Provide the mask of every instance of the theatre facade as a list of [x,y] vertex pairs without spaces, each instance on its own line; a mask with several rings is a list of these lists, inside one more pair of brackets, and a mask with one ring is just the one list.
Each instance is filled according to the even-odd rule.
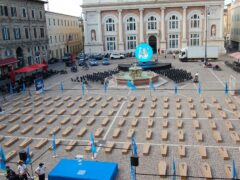
[[225,52],[224,46],[223,27],[224,0],[177,0],[173,1],[159,0],[91,0],[83,0],[82,9],[84,17],[84,44],[86,53],[100,53],[104,52],[108,53],[115,52],[133,52],[138,44],[144,42],[148,43],[152,47],[154,52],[159,52],[163,53],[168,52],[172,52],[188,46],[205,46],[206,40],[208,46],[215,46],[219,47],[220,54]]

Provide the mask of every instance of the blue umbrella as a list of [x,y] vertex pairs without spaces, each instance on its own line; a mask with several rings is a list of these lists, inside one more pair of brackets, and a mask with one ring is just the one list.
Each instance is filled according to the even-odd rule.
[[178,93],[178,87],[176,83],[175,82],[174,90],[174,94],[177,95]]
[[6,158],[5,153],[1,145],[0,150],[0,169],[2,170],[6,170]]
[[135,140],[134,136],[133,138],[132,136],[132,151],[134,156],[135,156],[139,155],[137,153],[137,146]]
[[173,161],[173,180],[177,179],[176,178],[176,164],[174,160]]
[[227,81],[225,84],[225,95],[228,95],[229,92],[228,83]]
[[82,81],[82,95],[83,97],[85,93],[84,82],[85,81]]
[[56,141],[55,134],[53,132],[52,139],[52,148],[54,156],[56,156]]
[[26,87],[24,81],[22,85],[22,91],[24,95],[26,92]]
[[94,140],[94,136],[92,132],[90,135],[91,147],[91,151],[93,154],[97,152],[96,149],[95,143]]
[[233,159],[232,164],[232,179],[237,179],[237,174],[235,162]]
[[201,85],[199,81],[198,86],[198,94],[201,95]]
[[32,160],[31,162],[30,148],[28,145],[26,152],[27,156],[27,158],[25,162],[26,165],[31,164]]
[[63,83],[61,81],[60,88],[61,92],[63,93],[64,89]]

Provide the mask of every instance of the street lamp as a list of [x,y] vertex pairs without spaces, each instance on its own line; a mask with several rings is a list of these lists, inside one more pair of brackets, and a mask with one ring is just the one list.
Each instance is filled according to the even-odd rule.
[[210,14],[209,8],[206,6],[205,7],[205,55],[204,62],[206,66],[207,64],[208,59],[207,56],[207,38],[208,32],[207,34],[208,30],[208,17]]

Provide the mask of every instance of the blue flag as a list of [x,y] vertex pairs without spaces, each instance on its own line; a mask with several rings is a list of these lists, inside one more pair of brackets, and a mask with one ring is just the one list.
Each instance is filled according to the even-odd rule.
[[52,139],[52,145],[53,155],[56,156],[56,141],[55,134],[53,132]]
[[31,162],[30,148],[28,145],[26,152],[27,156],[27,158],[25,162],[26,165],[31,164],[32,160]]
[[82,81],[82,95],[83,97],[85,93],[84,82],[85,81]]
[[94,141],[94,137],[93,133],[90,133],[91,149],[91,151],[93,154],[97,152],[96,149],[95,142]]
[[173,180],[176,180],[176,164],[174,160],[173,161]]
[[0,169],[5,171],[6,169],[6,158],[5,153],[1,145],[0,150]]
[[155,90],[155,88],[152,80],[150,80],[149,86],[150,90],[156,91]]
[[137,145],[136,144],[135,139],[136,138],[132,137],[132,152],[134,156],[135,156],[139,155],[137,153]]
[[13,92],[13,89],[12,82],[10,81],[9,88],[9,92],[12,96]]
[[104,92],[106,95],[108,87],[108,83],[105,79],[104,84]]
[[201,95],[201,85],[199,81],[198,86],[198,94]]
[[175,82],[174,90],[174,94],[177,95],[178,93],[178,87],[176,83]]
[[63,93],[64,89],[63,83],[61,81],[60,88],[61,92]]
[[24,81],[22,85],[22,91],[24,95],[26,92],[26,87]]
[[228,95],[229,90],[228,86],[228,82],[226,82],[225,87],[225,95]]
[[131,91],[132,89],[133,91],[137,89],[135,85],[129,80],[128,79],[127,85],[130,89],[131,87]]
[[232,179],[237,179],[237,174],[235,162],[233,159],[232,164]]
[[134,168],[131,164],[131,161],[130,164],[130,180],[136,180],[136,176]]

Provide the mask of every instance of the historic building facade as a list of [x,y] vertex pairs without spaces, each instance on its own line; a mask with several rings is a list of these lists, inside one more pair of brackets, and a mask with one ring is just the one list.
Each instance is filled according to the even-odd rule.
[[8,68],[6,66],[10,64],[20,67],[31,64],[36,63],[40,63],[42,60],[47,58],[48,48],[48,40],[46,28],[46,22],[44,6],[45,2],[38,0],[0,0],[0,30],[0,65],[2,72]]
[[[127,0],[123,1],[119,0],[114,1],[108,0],[83,0],[82,6],[84,17],[84,45],[86,53],[119,52],[130,52],[134,51],[137,45],[142,42],[146,42],[150,44],[155,52],[175,51],[187,46],[205,46],[206,38],[208,46],[218,46],[221,53],[225,52],[224,45],[224,38],[223,34],[224,28],[223,22],[224,10],[224,0],[177,0],[173,1],[157,0]],[[206,30],[207,32],[207,38],[206,37]]]
[[47,27],[49,42],[49,54],[50,58],[55,58],[62,59],[65,53],[69,52],[75,54],[82,50],[83,50],[83,26],[82,21],[80,21],[79,17],[76,17],[57,13],[51,12],[46,12],[46,19]]

